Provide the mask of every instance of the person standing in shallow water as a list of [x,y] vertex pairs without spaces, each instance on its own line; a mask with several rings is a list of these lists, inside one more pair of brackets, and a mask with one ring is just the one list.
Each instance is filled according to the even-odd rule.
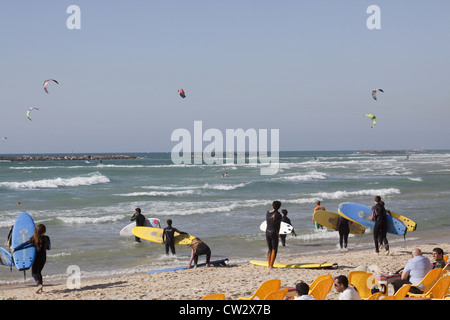
[[266,230],[266,239],[268,247],[268,268],[272,270],[276,257],[278,248],[279,238],[279,233],[281,222],[282,217],[279,211],[278,211],[281,206],[281,201],[274,201],[272,204],[272,210],[267,211],[266,216],[267,227]]
[[[131,219],[131,221],[136,221],[136,226],[145,226],[145,220],[146,220],[145,216],[141,214],[141,210],[140,208],[136,208],[134,213]],[[141,242],[139,237],[135,236],[135,241],[139,243]]]
[[26,242],[21,244],[12,250],[11,253],[12,254],[16,251],[22,250],[31,247],[36,247],[36,252],[35,259],[32,266],[32,275],[38,286],[36,293],[41,293],[43,290],[43,279],[41,273],[45,265],[46,261],[46,250],[50,250],[51,246],[50,238],[45,235],[46,229],[45,225],[40,224],[35,227],[33,236]]

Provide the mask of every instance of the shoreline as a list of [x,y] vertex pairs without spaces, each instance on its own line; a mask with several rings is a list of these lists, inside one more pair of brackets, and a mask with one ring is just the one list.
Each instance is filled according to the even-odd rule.
[[[283,263],[338,263],[337,269],[273,269],[269,271],[267,268],[255,266],[248,263],[234,263],[232,257],[229,258],[229,265],[225,267],[218,267],[202,268],[150,274],[143,272],[127,275],[81,279],[79,289],[69,289],[66,281],[46,281],[44,267],[44,292],[40,294],[35,293],[36,287],[33,280],[29,279],[26,283],[4,285],[0,286],[0,300],[199,300],[206,295],[216,293],[224,293],[227,300],[236,300],[240,297],[251,296],[262,282],[271,279],[280,279],[282,286],[292,287],[301,280],[309,284],[318,276],[325,274],[330,274],[334,277],[341,275],[346,275],[357,267],[365,266],[372,270],[377,270],[383,273],[394,272],[402,268],[411,257],[411,252],[416,246],[423,250],[423,254],[432,261],[432,248],[441,247],[447,255],[450,248],[450,243],[446,242],[431,243],[399,245],[391,246],[390,256],[385,256],[383,251],[378,256],[370,249],[351,249],[347,251],[320,255],[277,256],[276,262]],[[338,300],[339,295],[332,289],[325,300]],[[200,256],[199,263],[204,262],[204,256]],[[391,285],[388,293],[393,294]]]

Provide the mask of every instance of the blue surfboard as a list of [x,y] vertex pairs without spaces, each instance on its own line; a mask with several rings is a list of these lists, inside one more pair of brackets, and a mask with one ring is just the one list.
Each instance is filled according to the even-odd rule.
[[[13,230],[12,232],[11,247],[14,248],[23,243],[28,241],[34,232],[35,226],[34,222],[31,216],[27,213],[23,211],[17,218],[14,224]],[[36,254],[36,250],[33,246],[22,250],[15,251],[13,254],[13,260],[14,264],[19,271],[25,270],[29,269],[32,265]]]
[[[346,202],[348,203],[341,203],[338,210],[339,214],[347,219],[352,220],[361,224],[369,228],[373,229],[375,224],[374,221],[371,221],[370,218],[372,211],[371,207],[369,206],[356,203]],[[393,234],[399,235],[403,235],[406,233],[407,229],[405,225],[397,219],[389,215],[386,215],[387,228],[387,232]]]
[[11,267],[12,265],[12,260],[10,252],[2,247],[0,247],[0,264],[2,265]]
[[[146,272],[149,273],[151,274],[154,273],[170,272],[171,271],[183,270],[187,269],[187,266],[181,266],[183,267],[178,267],[165,269],[159,270],[151,270]],[[226,265],[226,262],[229,260],[227,259],[222,259],[220,260],[212,261],[211,260],[210,265]],[[206,266],[206,263],[201,263],[196,265],[198,266],[196,267],[201,267]]]

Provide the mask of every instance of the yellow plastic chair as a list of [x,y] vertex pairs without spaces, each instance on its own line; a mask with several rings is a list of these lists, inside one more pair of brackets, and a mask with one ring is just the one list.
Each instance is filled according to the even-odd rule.
[[444,255],[446,256],[443,256],[443,258],[446,264],[448,260],[448,255]]
[[280,290],[281,282],[281,280],[277,279],[271,279],[273,280],[268,280],[262,283],[260,286],[251,297],[241,297],[237,299],[240,300],[255,300],[253,299],[260,300],[264,300],[267,295],[272,292]]
[[225,295],[223,294],[212,294],[204,296],[201,300],[225,300]]
[[447,265],[443,268],[441,276],[445,276],[444,275],[450,272],[450,264],[445,264]]
[[365,299],[369,298],[372,294],[371,290],[374,285],[378,285],[378,286],[381,291],[381,286],[375,278],[371,272],[357,270],[349,272],[348,281],[349,285],[353,285],[357,290],[361,298]]
[[424,293],[429,291],[431,288],[441,276],[443,269],[441,268],[437,268],[430,270],[425,276],[419,284],[413,284],[412,287],[418,287],[422,285],[423,284],[424,285],[424,289],[422,290]]
[[265,300],[283,300],[285,297],[289,289],[290,288],[284,288],[279,290],[271,292],[263,299]]
[[328,277],[319,281],[310,292],[309,295],[313,297],[317,300],[325,300],[326,297],[331,290],[333,286],[334,280],[332,277]]
[[410,293],[409,296],[412,297],[427,297],[431,298],[440,299],[444,298],[447,293],[450,286],[450,278],[449,276],[445,276],[438,279],[428,292],[423,291],[425,292],[422,294],[416,294]]
[[377,292],[368,297],[366,300],[379,300],[380,297],[384,295],[383,294],[380,290],[380,292]]
[[309,295],[311,292],[317,284],[319,282],[324,279],[330,278],[333,277],[329,274],[325,274],[325,275],[318,276],[311,284],[309,287],[310,288],[309,291]]
[[381,300],[402,300],[405,298],[409,291],[411,287],[411,284],[405,284],[392,296],[385,296],[380,299]]

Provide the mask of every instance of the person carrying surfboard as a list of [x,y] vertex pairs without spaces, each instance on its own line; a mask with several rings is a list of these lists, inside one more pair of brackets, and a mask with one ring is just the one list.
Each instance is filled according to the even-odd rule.
[[31,247],[36,247],[36,255],[32,267],[32,275],[38,286],[36,293],[42,293],[43,284],[42,271],[46,262],[46,250],[50,250],[51,246],[50,238],[45,235],[46,229],[45,225],[40,224],[35,227],[34,232],[31,238],[27,241],[19,245],[11,251],[11,255],[16,251],[22,250]]
[[[283,209],[282,212],[282,219],[281,221],[286,223],[290,225],[292,225],[291,221],[290,220],[287,216],[288,212],[286,209]],[[286,234],[280,234],[280,238],[282,243],[282,246],[286,246]],[[292,234],[295,236],[297,236],[293,228],[292,230]]]
[[182,232],[177,229],[172,227],[172,221],[173,220],[169,219],[165,222],[167,223],[167,227],[163,229],[162,240],[165,245],[165,249],[166,253],[167,256],[169,253],[169,248],[171,252],[174,256],[176,254],[175,249],[175,232],[177,232],[180,234],[187,234],[186,232]]
[[268,247],[268,268],[272,269],[274,264],[277,253],[278,247],[279,237],[279,233],[281,222],[282,217],[278,210],[281,206],[281,201],[274,201],[272,204],[272,210],[267,211],[266,216],[267,227],[266,230],[266,239]]
[[382,201],[380,196],[375,196],[374,200],[375,204],[372,208],[371,220],[375,222],[373,230],[373,234],[375,247],[375,253],[378,254],[379,252],[379,245],[384,246],[386,251],[385,255],[389,255],[389,244],[386,236],[387,232],[387,224],[386,217],[387,213],[384,206],[384,202]]
[[[316,206],[314,209],[314,213],[319,210],[322,211],[326,211],[326,209],[325,207],[321,205],[321,200],[320,202],[319,200],[315,202]],[[313,217],[312,221],[316,228],[317,229],[323,229],[323,226],[317,223],[314,219]]]
[[[141,210],[140,208],[136,208],[134,213],[132,217],[131,216],[131,221],[136,221],[136,226],[145,226],[145,220],[146,220],[145,216],[141,214]],[[139,237],[135,236],[135,241],[139,243],[141,242]]]

